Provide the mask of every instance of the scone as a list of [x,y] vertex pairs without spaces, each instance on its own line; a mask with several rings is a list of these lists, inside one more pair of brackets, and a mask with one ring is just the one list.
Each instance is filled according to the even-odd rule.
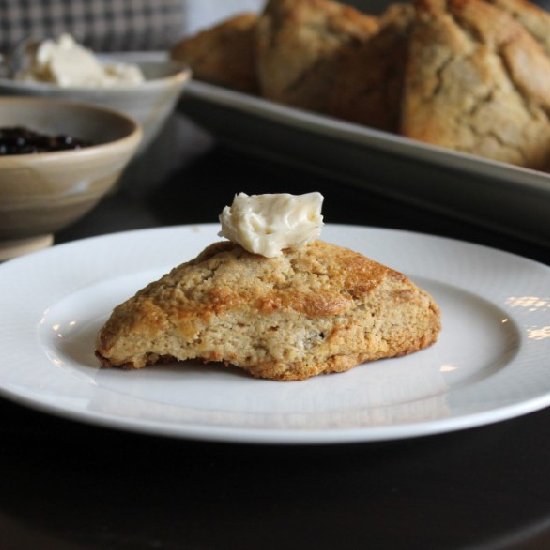
[[326,113],[336,118],[354,122],[394,133],[398,133],[401,116],[401,103],[406,63],[409,32],[414,18],[414,8],[409,4],[395,3],[379,17],[379,29],[359,47],[343,47],[336,67],[332,68],[338,79],[327,95],[327,104]]
[[403,105],[402,133],[406,136],[444,147],[530,168],[544,168],[550,155],[550,59],[544,49],[522,25],[507,12],[482,0],[419,0],[417,4],[418,16],[411,35]]
[[262,94],[269,99],[393,133],[399,130],[401,103],[409,31],[415,12],[411,5],[399,3],[393,5],[379,17],[370,16],[329,0],[271,0],[257,26],[257,71]]
[[195,78],[214,84],[253,94],[257,93],[257,81],[255,69],[255,27],[258,15],[251,13],[244,13],[232,17],[216,25],[193,36],[180,40],[171,50],[170,54],[173,59],[187,63],[191,68]]
[[329,0],[270,0],[258,22],[256,32],[256,56],[258,80],[262,97],[285,104],[325,113],[327,98],[338,84],[339,72],[339,58],[343,49],[359,47],[378,29],[377,17],[363,14],[348,6]]
[[240,366],[255,377],[278,380],[302,380],[321,373],[344,371],[366,361],[406,354],[427,347],[436,341],[440,327],[438,307],[432,298],[413,284],[407,277],[353,251],[320,241],[314,241],[303,246],[287,249],[280,257],[268,258],[247,252],[239,245],[229,242],[217,243],[208,247],[195,259],[179,266],[116,308],[101,330],[96,353],[104,366],[138,368],[164,361],[196,359]]

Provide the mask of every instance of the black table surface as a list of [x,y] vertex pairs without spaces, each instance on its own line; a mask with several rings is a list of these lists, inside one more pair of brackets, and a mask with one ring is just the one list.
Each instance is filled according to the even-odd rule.
[[[440,435],[385,443],[299,446],[209,443],[169,439],[92,426],[28,409],[0,398],[0,548],[226,549],[287,548],[476,548],[550,548],[550,438],[546,438],[550,424],[550,409],[491,425]],[[325,197],[325,222],[409,229],[492,246],[550,264],[549,249],[337,182],[236,153],[193,130],[182,141],[165,146],[162,140],[131,167],[115,193],[110,194],[86,217],[55,236],[58,243],[121,230],[216,221],[218,214],[239,190],[247,193],[320,191]],[[164,146],[175,161],[169,170],[160,169]]]

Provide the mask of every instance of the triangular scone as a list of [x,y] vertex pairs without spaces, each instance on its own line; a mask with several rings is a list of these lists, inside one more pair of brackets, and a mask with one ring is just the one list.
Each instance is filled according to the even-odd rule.
[[409,31],[414,18],[414,8],[411,4],[397,3],[390,6],[379,18],[379,29],[359,47],[355,46],[343,48],[337,61],[331,68],[337,79],[332,89],[326,94],[327,100],[326,114],[342,119],[362,124],[394,133],[398,133],[401,111],[401,104],[406,63]]
[[417,5],[417,16],[410,40],[403,109],[402,133],[407,136],[437,145],[531,168],[544,168],[550,154],[550,59],[543,48],[524,27],[507,12],[482,0],[418,0]]
[[327,97],[338,84],[339,73],[338,60],[343,49],[358,47],[368,39],[378,28],[377,18],[362,13],[349,6],[330,0],[269,0],[256,28],[256,56],[258,80],[263,97],[278,102],[315,111],[326,112]]
[[270,0],[257,26],[257,55],[259,82],[264,96],[270,99],[353,122],[396,133],[399,128],[409,29],[414,18],[414,9],[410,4],[400,3],[393,4],[379,17],[363,14],[351,8],[329,0]]
[[365,361],[401,355],[425,348],[436,341],[440,327],[439,310],[433,299],[403,275],[348,249],[318,241],[293,249],[286,249],[282,256],[270,259],[249,253],[238,245],[228,242],[212,244],[195,259],[179,266],[117,307],[102,329],[98,341],[97,355],[105,366],[136,368],[166,360],[197,359],[235,365],[244,368],[256,377],[280,380],[302,380],[321,373],[344,371]]
[[171,50],[170,55],[175,60],[187,63],[193,71],[193,77],[214,84],[249,93],[256,94],[258,90],[255,65],[255,27],[258,16],[253,13],[243,13],[224,20],[213,27],[200,32],[192,36],[181,39]]

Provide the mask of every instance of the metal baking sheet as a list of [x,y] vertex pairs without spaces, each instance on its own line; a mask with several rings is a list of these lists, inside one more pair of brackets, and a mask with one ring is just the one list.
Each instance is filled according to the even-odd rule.
[[228,146],[256,155],[299,167],[388,195],[491,228],[540,244],[550,245],[550,173],[521,168],[475,156],[444,149],[356,124],[345,122],[193,80],[184,90],[179,106],[180,111],[211,132]]

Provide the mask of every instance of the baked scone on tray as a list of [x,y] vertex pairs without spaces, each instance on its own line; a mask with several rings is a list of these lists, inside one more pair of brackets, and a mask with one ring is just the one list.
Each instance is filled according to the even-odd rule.
[[197,79],[232,89],[254,94],[268,100],[424,142],[435,146],[536,170],[550,171],[550,13],[527,0],[416,0],[390,3],[384,13],[375,15],[362,12],[334,0],[267,0],[261,13],[236,16],[177,43],[171,51],[172,57],[189,63]]
[[181,39],[171,48],[170,55],[172,59],[186,63],[192,68],[193,76],[203,81],[252,94],[257,94],[257,83],[255,63],[255,29],[258,16],[253,13],[242,13],[224,20],[210,28]]
[[414,9],[411,4],[399,3],[393,4],[380,16],[367,15],[347,6],[328,0],[270,0],[257,24],[256,54],[258,79],[262,96],[270,100],[395,133],[399,130],[401,103],[409,30],[414,17]]
[[433,144],[529,168],[544,169],[550,157],[550,59],[545,50],[526,28],[508,12],[482,0],[417,0],[417,17],[411,34],[403,104],[402,133],[406,136]]
[[360,45],[349,45],[341,49],[340,55],[331,68],[336,80],[326,95],[325,113],[336,118],[365,125],[374,128],[394,133],[398,133],[401,116],[401,103],[406,65],[409,34],[414,18],[414,9],[411,4],[397,3],[390,6],[378,19],[378,29],[373,33]]
[[322,221],[320,213],[321,195],[313,193],[299,196],[285,194],[250,196],[239,194],[221,216],[222,234],[232,240],[212,244],[194,259],[180,265],[115,308],[99,334],[96,354],[104,367],[140,368],[157,363],[197,359],[204,362],[218,362],[243,368],[254,377],[277,380],[303,380],[318,374],[345,371],[364,362],[418,351],[434,343],[440,330],[440,311],[431,296],[416,286],[404,275],[349,249],[317,240]]
[[340,58],[344,52],[358,48],[378,30],[378,21],[376,17],[362,13],[349,6],[330,0],[269,0],[256,26],[256,57],[258,80],[262,96],[274,101],[315,111],[326,112],[330,95],[338,84],[340,71]]

